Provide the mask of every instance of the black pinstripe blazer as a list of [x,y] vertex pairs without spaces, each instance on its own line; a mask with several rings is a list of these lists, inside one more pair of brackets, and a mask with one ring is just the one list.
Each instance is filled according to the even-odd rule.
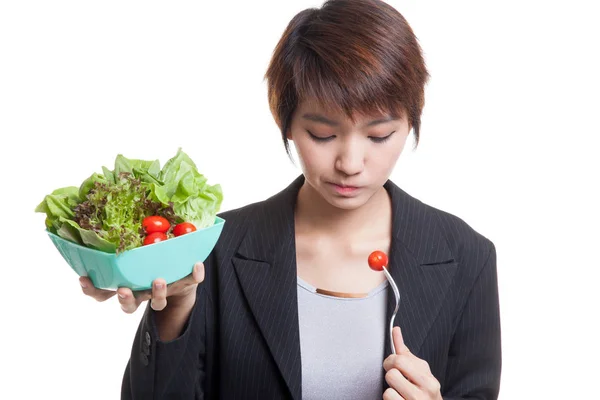
[[[297,300],[297,279],[294,226],[294,208],[298,191],[304,181],[302,174],[287,188],[267,200],[220,214],[226,221],[221,238],[205,263],[206,270],[205,281],[199,285],[196,305],[181,337],[166,343],[159,340],[151,309],[147,307],[136,334],[122,384],[122,399],[301,399],[301,362]],[[393,200],[393,232],[390,253],[390,271],[398,285],[402,298],[395,324],[401,326],[406,344],[414,354],[428,362],[435,377],[441,382],[444,399],[496,399],[499,391],[501,364],[500,326],[495,246],[457,217],[423,204],[389,181],[384,185]],[[395,304],[393,293],[389,291],[387,325]],[[382,362],[390,353],[388,335],[381,357]]]

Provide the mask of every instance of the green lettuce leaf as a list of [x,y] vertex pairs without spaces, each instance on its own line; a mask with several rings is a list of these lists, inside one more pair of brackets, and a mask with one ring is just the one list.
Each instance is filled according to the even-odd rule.
[[92,230],[83,229],[74,221],[62,218],[61,219],[62,225],[58,232],[59,236],[64,238],[87,246],[102,251],[110,253],[115,253],[117,248],[115,244],[103,238],[99,234]]
[[59,218],[73,218],[74,216],[73,208],[79,203],[79,188],[72,186],[54,190],[51,194],[45,196],[44,200],[35,208],[35,212],[46,213],[47,217],[45,223],[48,230],[56,234],[61,225]]
[[121,172],[115,184],[110,184],[106,182],[96,182],[93,190],[88,193],[87,200],[78,206],[75,210],[76,214],[74,219],[84,230],[93,231],[97,235],[86,236],[80,231],[83,241],[91,241],[91,245],[97,249],[99,245],[106,247],[105,243],[95,241],[97,236],[117,247],[121,251],[142,246],[141,222],[146,215],[145,204],[147,188],[137,179],[127,172]]
[[217,214],[222,203],[223,197],[221,186],[217,184],[212,186],[206,185],[200,190],[192,194],[184,202],[174,202],[174,210],[176,215],[181,217],[184,221],[191,222],[198,229],[204,228],[213,225]]
[[212,225],[222,203],[223,195],[221,185],[209,185],[205,176],[201,175],[191,158],[179,148],[176,155],[168,161],[161,170],[159,160],[145,160],[129,159],[120,154],[115,158],[114,171],[102,166],[102,173],[94,173],[78,187],[69,187],[58,189],[46,196],[36,208],[36,212],[46,213],[46,226],[48,230],[68,240],[106,252],[119,252],[141,246],[144,237],[141,224],[144,217],[152,215],[159,215],[168,219],[172,226],[181,222],[190,222],[200,229]]
[[198,172],[195,164],[188,155],[183,152],[180,148],[175,156],[169,160],[167,162],[161,171],[159,178],[165,185],[164,191],[167,197],[170,198],[174,195],[180,182],[185,175],[190,172]]
[[196,165],[188,155],[179,148],[177,154],[164,165],[159,178],[164,182],[164,186],[154,189],[153,194],[155,199],[165,204],[173,204],[175,214],[183,221],[189,222],[195,225],[198,230],[212,225],[221,206],[223,198],[221,185],[208,185],[206,177],[198,172]]
[[146,174],[156,179],[158,178],[161,171],[159,160],[147,161],[145,160],[129,159],[120,154],[119,154],[115,161],[114,175],[118,177],[123,172],[132,174],[138,179],[142,174]]
[[114,179],[112,176],[109,181],[103,174],[94,173],[82,183],[79,189],[79,198],[81,202],[85,201],[91,189],[95,187],[96,182],[103,183],[113,183]]
[[104,166],[102,167],[103,173],[103,174],[109,183],[116,183],[115,174],[110,170]]

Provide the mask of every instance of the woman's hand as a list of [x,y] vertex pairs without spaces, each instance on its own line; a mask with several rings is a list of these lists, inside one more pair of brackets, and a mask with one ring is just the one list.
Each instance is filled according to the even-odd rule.
[[442,400],[440,389],[440,384],[437,380],[431,373],[428,363],[412,354],[403,341],[401,331],[399,327],[394,327],[393,332],[393,339],[397,354],[391,355],[385,359],[383,366],[386,371],[385,378],[390,387],[384,393],[383,400]]
[[150,299],[152,309],[159,311],[163,310],[167,305],[167,301],[171,305],[176,307],[180,305],[193,305],[195,299],[197,286],[204,280],[205,272],[203,262],[196,263],[191,274],[167,286],[164,279],[157,279],[153,281],[152,289],[134,292],[127,288],[120,288],[115,291],[95,288],[91,281],[88,277],[80,277],[79,281],[85,294],[101,302],[106,300],[117,294],[119,302],[123,311],[127,313],[131,313],[135,312],[141,303]]

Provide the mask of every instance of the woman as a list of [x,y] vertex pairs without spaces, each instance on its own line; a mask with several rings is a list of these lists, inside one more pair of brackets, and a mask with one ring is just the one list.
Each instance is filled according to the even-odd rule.
[[[137,332],[122,384],[122,398],[301,399],[497,399],[501,366],[500,328],[494,244],[458,218],[416,200],[388,179],[412,129],[418,142],[420,119],[428,75],[418,42],[407,22],[394,8],[378,0],[331,0],[320,8],[302,11],[292,19],[275,50],[267,73],[269,104],[289,154],[289,140],[295,144],[303,173],[283,191],[264,201],[220,214],[227,221],[219,242],[204,264],[198,263],[189,277],[166,287],[164,279],[156,279],[151,292],[134,293],[123,287],[116,292],[96,290],[87,278],[81,278],[84,293],[102,301],[118,293],[122,310],[133,313],[143,301],[150,300]],[[368,269],[366,259],[374,249],[389,253],[389,269],[403,296],[393,329],[396,354],[391,354],[387,327],[396,302],[383,274]]]

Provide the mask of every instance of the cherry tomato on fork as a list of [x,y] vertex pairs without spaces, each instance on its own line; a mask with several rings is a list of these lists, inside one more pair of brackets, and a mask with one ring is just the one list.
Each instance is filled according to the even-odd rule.
[[380,251],[374,251],[369,255],[368,262],[370,268],[375,271],[383,271],[384,267],[388,266],[388,258],[386,254],[384,252]]

